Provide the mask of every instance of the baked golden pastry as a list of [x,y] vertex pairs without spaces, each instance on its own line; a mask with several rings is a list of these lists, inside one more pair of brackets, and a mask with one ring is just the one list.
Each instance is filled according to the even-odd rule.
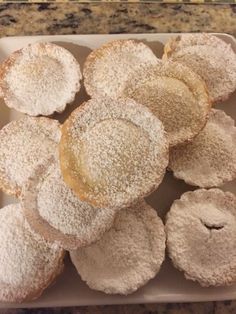
[[65,249],[72,250],[82,246],[88,245],[100,238],[105,231],[109,229],[112,225],[117,211],[113,209],[105,208],[96,208],[86,203],[82,202],[64,182],[61,175],[58,159],[53,156],[47,163],[39,166],[24,187],[21,196],[22,205],[26,219],[34,231],[40,234],[42,237],[51,242],[55,242]]
[[0,302],[20,302],[33,300],[39,297],[42,293],[55,279],[63,271],[63,265],[64,251],[56,244],[51,244],[47,242],[37,234],[34,233],[29,226],[23,214],[20,204],[12,204],[0,209],[1,228],[0,229]]
[[170,150],[170,155],[169,168],[173,171],[175,178],[183,179],[186,183],[202,187],[217,187],[236,178],[236,129],[233,119],[225,114],[222,110],[218,110],[212,109],[207,123],[203,130],[197,135],[193,142],[186,145],[175,147]]
[[51,43],[43,42],[31,44],[11,54],[0,67],[0,93],[3,97],[5,102],[8,107],[13,108],[21,112],[34,116],[43,115],[47,116],[57,112],[61,112],[65,110],[66,105],[74,100],[75,94],[80,90],[80,81],[82,77],[79,64],[71,53],[66,49]]
[[234,284],[236,281],[236,196],[229,192],[224,192],[218,189],[212,189],[208,190],[200,189],[193,192],[187,192],[182,195],[180,199],[175,201],[167,215],[167,219],[165,228],[167,237],[167,246],[170,258],[172,259],[174,266],[184,272],[186,279],[197,281],[203,286],[220,286]]
[[60,129],[60,125],[58,121],[42,117],[38,118],[25,116],[19,120],[13,121],[3,127],[0,131],[0,187],[5,193],[19,196],[21,192],[22,187],[27,181],[31,174],[39,164],[43,164],[51,155],[56,153],[61,134]]
[[170,145],[173,146],[192,140],[205,125],[211,105],[209,99],[205,84],[201,78],[184,65],[173,62],[165,62],[161,61],[156,65],[144,67],[138,74],[138,72],[127,80],[126,85],[123,91],[123,96],[129,97],[146,106],[161,120],[168,135]]
[[206,84],[208,89],[210,98],[212,102],[217,102],[226,100],[232,92],[236,91],[236,55],[231,46],[216,36],[209,34],[199,33],[201,34],[184,34],[172,39],[165,45],[163,58],[178,62],[187,66],[202,77]]
[[145,65],[153,65],[158,64],[159,60],[148,46],[139,41],[133,40],[116,40],[107,43],[90,53],[86,60],[83,71],[84,81],[87,93],[92,96],[98,94],[115,98],[120,95],[127,78]]
[[140,198],[147,195],[157,188],[162,180],[168,161],[168,144],[162,123],[145,107],[130,99],[113,100],[109,98],[98,97],[85,103],[74,111],[62,127],[62,137],[60,143],[60,161],[62,174],[65,181],[72,190],[78,195],[80,199],[100,208],[118,208],[125,207],[135,202]]
[[81,277],[88,284],[90,288],[110,294],[128,294],[132,293],[142,286],[146,284],[150,279],[154,278],[159,271],[165,257],[165,235],[163,223],[157,215],[156,211],[143,201],[130,208],[124,209],[118,213],[113,226],[99,241],[89,246],[70,252],[72,261]]

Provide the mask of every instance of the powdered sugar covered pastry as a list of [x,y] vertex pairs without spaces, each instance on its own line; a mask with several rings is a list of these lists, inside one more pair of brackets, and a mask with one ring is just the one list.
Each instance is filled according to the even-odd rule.
[[221,185],[236,178],[236,128],[234,125],[234,120],[228,116],[221,110],[212,109],[210,113],[210,117],[205,127],[196,137],[192,142],[186,145],[175,147],[170,150],[170,158],[169,167],[174,172],[174,176],[185,181],[186,183],[202,187],[216,187]]
[[88,57],[85,64],[83,72],[84,78],[84,84],[89,95],[93,96],[99,94],[116,98],[118,96],[122,93],[127,78],[145,65],[153,65],[158,64],[159,60],[148,46],[141,42],[133,40],[116,40],[105,44],[91,53]]
[[80,88],[80,81],[82,77],[79,64],[69,51],[61,47],[51,43],[44,42],[31,44],[20,50],[13,53],[9,57],[0,67],[0,89],[7,106],[15,109],[19,111],[33,116],[42,115],[48,116],[56,112],[63,112],[67,104],[73,101],[76,93]]
[[63,270],[63,265],[64,251],[55,244],[51,244],[47,242],[38,235],[33,232],[29,226],[23,214],[20,204],[13,204],[5,207],[0,210],[0,218],[1,222],[0,235],[0,302],[20,302],[32,300],[38,298],[41,294],[55,279]]
[[143,201],[132,207],[121,210],[117,215],[113,227],[107,232],[103,236],[99,241],[87,247],[82,248],[76,251],[71,251],[70,254],[73,262],[83,280],[93,289],[102,291],[109,294],[124,294],[126,295],[135,291],[140,287],[144,285],[158,273],[165,256],[165,235],[163,223],[157,215],[156,211]]
[[21,196],[22,204],[26,218],[33,229],[47,240],[57,243],[64,248],[72,250],[82,246],[90,244],[99,238],[105,231],[111,227],[117,210],[105,208],[97,208],[93,207],[88,204],[81,201],[64,182],[62,178],[58,161],[53,156],[44,166],[40,165],[23,189]]
[[189,141],[203,128],[207,120],[209,111],[211,106],[205,84],[199,76],[183,65],[173,62],[166,62],[160,61],[157,65],[144,67],[140,73],[127,80],[123,95],[129,97],[146,106],[161,120],[167,133],[170,144],[172,146]]
[[183,272],[186,278],[192,280],[197,281],[203,286],[220,286],[234,284],[236,281],[236,197],[231,193],[222,191],[218,189],[213,189],[207,190],[201,189],[193,192],[188,192],[182,195],[180,199],[175,201],[167,215],[166,227],[165,227],[167,238],[167,248],[174,265]]
[[38,165],[43,163],[48,159],[50,155],[56,152],[61,133],[60,130],[60,125],[58,121],[42,117],[40,118],[26,116],[19,120],[10,122],[0,130],[0,186],[4,192],[14,195],[19,196],[21,192],[21,188],[26,182],[28,178]]
[[224,46],[224,49],[231,49],[231,45],[227,43],[218,37],[214,35],[207,33],[191,33],[187,34],[183,34],[170,39],[169,40],[166,44],[165,47],[165,51],[166,55],[174,53],[186,47],[198,45],[198,46],[205,45],[220,49]]
[[108,98],[97,97],[85,103],[74,111],[62,127],[62,137],[60,143],[60,162],[63,177],[65,181],[79,197],[80,199],[100,208],[118,208],[125,207],[155,190],[162,180],[168,161],[168,144],[162,123],[145,107],[130,99],[122,99],[116,100]]
[[182,35],[170,40],[165,47],[164,59],[168,58],[174,61],[179,62],[187,66],[202,77],[206,84],[208,89],[211,101],[216,102],[226,100],[232,92],[234,92],[236,88],[236,55],[230,44],[227,44],[222,40],[210,34],[185,34],[187,35]]

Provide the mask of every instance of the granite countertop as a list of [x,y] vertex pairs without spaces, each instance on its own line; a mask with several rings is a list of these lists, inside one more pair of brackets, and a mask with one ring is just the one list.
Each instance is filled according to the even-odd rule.
[[[33,35],[46,34],[78,34],[101,33],[125,33],[170,32],[197,32],[201,31],[212,32],[224,32],[236,36],[236,5],[225,4],[220,5],[206,4],[167,4],[123,3],[95,3],[87,4],[72,3],[11,4],[0,4],[0,37],[7,36]],[[166,313],[174,314],[178,313],[185,314],[189,313],[198,314],[236,314],[236,301],[226,301],[224,302],[215,302],[184,304],[155,304],[139,305],[105,306],[41,310],[40,309],[18,310],[0,310],[0,314],[33,314],[48,313],[52,314],[56,313],[65,314],[69,313],[78,314],[139,314],[158,313],[162,314]]]
[[116,33],[173,32],[197,32],[201,31],[212,32],[223,32],[232,34],[236,36],[236,5],[224,4],[226,5],[198,4],[162,4],[154,3],[150,4],[140,3],[93,3],[89,4],[63,3],[44,3],[40,4],[0,4],[0,36],[32,35],[41,34],[77,34],[100,33]]

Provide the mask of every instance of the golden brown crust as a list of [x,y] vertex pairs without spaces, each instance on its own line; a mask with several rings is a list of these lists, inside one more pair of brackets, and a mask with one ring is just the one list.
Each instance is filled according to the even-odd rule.
[[236,90],[236,59],[235,54],[230,44],[228,44],[218,37],[211,34],[200,33],[198,34],[186,34],[172,38],[164,45],[164,53],[162,59],[165,60],[170,59],[170,60],[184,64],[201,76],[206,83],[212,103],[218,103],[227,100],[231,94]]
[[[91,100],[90,103],[83,103],[80,107],[76,109],[62,127],[62,135],[59,147],[60,157],[60,164],[63,177],[68,186],[78,195],[81,201],[85,201],[96,207],[119,208],[130,205],[137,202],[137,199],[140,199],[148,195],[155,190],[162,180],[165,172],[165,165],[168,158],[168,145],[164,137],[162,144],[160,139],[155,139],[160,143],[159,150],[160,155],[158,162],[159,166],[156,165],[156,172],[152,173],[148,186],[143,190],[136,191],[138,196],[133,198],[128,194],[127,198],[124,200],[126,191],[112,194],[114,198],[112,202],[111,193],[110,197],[97,186],[94,186],[94,193],[91,189],[91,186],[84,181],[82,168],[78,174],[78,162],[79,154],[75,157],[71,150],[74,149],[73,144],[70,144],[72,139],[71,132],[75,128],[75,123],[79,125],[82,132],[89,126],[90,118],[88,118],[88,125],[78,122],[83,115],[87,115],[87,111],[92,112],[92,108],[96,107],[91,115],[91,119],[100,114],[98,105],[101,101],[101,108],[105,107],[103,111],[107,111],[106,114],[110,115],[115,119],[127,114],[126,118],[121,118],[129,120],[128,107],[132,108],[132,114],[134,114],[134,109],[136,105],[137,112],[136,119],[145,120],[146,127],[145,131],[151,127],[147,122],[147,118],[151,113],[149,110],[129,99],[119,99],[120,104],[117,104],[113,109],[113,101],[110,99],[102,98],[95,100]],[[152,119],[153,121],[153,128],[156,129],[160,127],[159,133],[154,133],[159,135],[161,139],[164,134],[162,125],[159,125],[160,121],[151,114],[149,124]],[[119,112],[118,117],[112,110]],[[109,186],[113,186],[112,182],[110,182]],[[143,119],[141,116],[141,111],[143,114]],[[111,110],[108,109],[111,104]],[[109,119],[104,116],[103,119]],[[97,123],[100,122],[98,117]],[[128,105],[129,101],[132,105]],[[136,195],[134,191],[133,195]]]
[[161,120],[168,135],[170,146],[174,146],[190,142],[204,127],[208,119],[209,112],[211,108],[211,103],[206,85],[200,76],[199,76],[185,66],[176,62],[166,61],[161,61],[157,65],[144,67],[140,73],[131,79],[127,81],[124,91],[124,95],[131,98],[147,107]]

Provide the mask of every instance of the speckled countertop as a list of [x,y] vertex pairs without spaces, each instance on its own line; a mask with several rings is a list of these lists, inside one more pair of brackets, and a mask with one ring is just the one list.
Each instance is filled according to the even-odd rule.
[[[89,4],[63,3],[22,4],[0,4],[0,37],[7,36],[50,34],[78,34],[101,33],[118,33],[167,32],[197,32],[201,31],[212,32],[224,32],[236,36],[236,5],[186,4],[171,4],[117,3],[95,3]],[[149,314],[153,313],[160,314],[185,314],[189,313],[194,314],[236,314],[236,301],[226,301],[224,302],[215,302],[184,304],[166,304],[106,306],[56,309],[0,310],[0,314],[39,314],[43,313],[54,314],[67,314],[71,313],[76,314]]]
[[44,34],[80,34],[97,33],[156,32],[196,32],[200,31],[215,32],[224,32],[236,35],[236,5],[182,4],[171,4],[119,3],[103,3],[81,4],[71,3],[49,4],[44,3],[40,4],[0,4],[0,36]]

